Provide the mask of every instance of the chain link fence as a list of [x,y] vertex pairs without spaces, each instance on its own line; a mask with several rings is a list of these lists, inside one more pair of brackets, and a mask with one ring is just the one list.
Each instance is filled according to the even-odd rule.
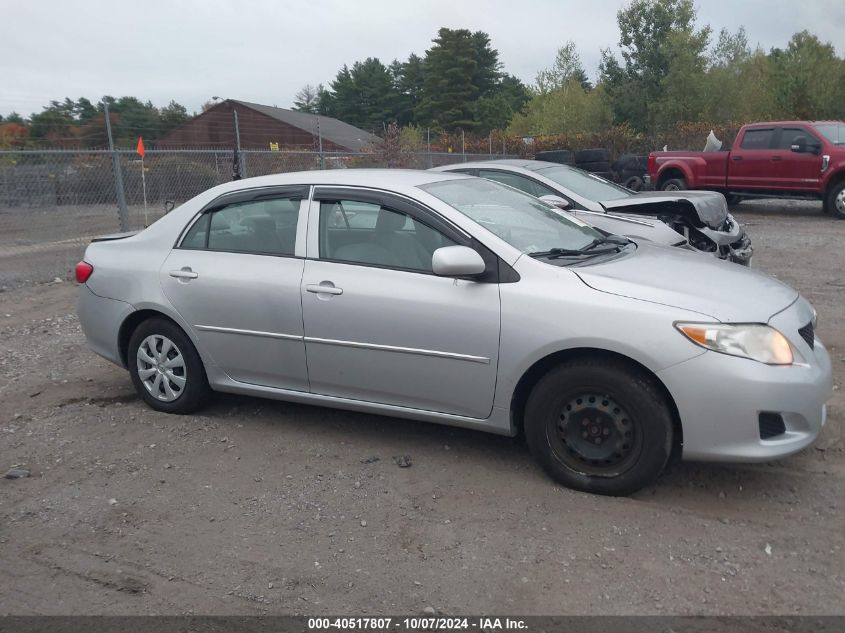
[[[143,159],[132,150],[83,150],[0,151],[0,290],[59,279],[68,279],[92,237],[122,230],[113,157],[118,156],[127,211],[124,223],[128,230],[142,229],[164,215],[165,201],[172,201],[177,205],[212,187],[233,180],[233,150],[148,150]],[[305,151],[269,151],[241,150],[240,155],[241,175],[248,177],[303,170],[375,167],[425,168],[461,162],[499,158],[503,155],[423,152],[401,152],[388,156],[383,152],[361,153],[341,153]]]

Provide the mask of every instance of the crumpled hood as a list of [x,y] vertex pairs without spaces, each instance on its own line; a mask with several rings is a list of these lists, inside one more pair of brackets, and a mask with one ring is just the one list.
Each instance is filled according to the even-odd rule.
[[645,241],[637,241],[638,249],[631,255],[603,263],[569,268],[587,285],[597,290],[698,312],[724,322],[766,322],[775,314],[795,302],[799,295],[798,291],[763,273],[700,253],[655,244]]
[[600,202],[606,210],[621,213],[630,213],[645,214],[654,216],[665,213],[678,213],[682,215],[694,215],[702,223],[711,229],[718,229],[722,227],[729,213],[726,199],[721,193],[708,191],[662,191],[658,192],[642,192],[630,197]]

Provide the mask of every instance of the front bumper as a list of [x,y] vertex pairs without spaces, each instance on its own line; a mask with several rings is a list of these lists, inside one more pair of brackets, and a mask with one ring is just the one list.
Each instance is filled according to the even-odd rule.
[[[690,460],[740,462],[760,462],[785,457],[803,449],[815,440],[825,423],[826,413],[825,403],[832,391],[832,371],[828,352],[817,338],[812,350],[805,344],[801,347],[784,329],[772,323],[788,336],[807,362],[803,365],[773,366],[710,351],[659,372],[659,376],[673,397],[677,406],[683,430],[683,458]],[[785,432],[767,439],[761,439],[759,416],[761,412],[779,413],[786,427]]]

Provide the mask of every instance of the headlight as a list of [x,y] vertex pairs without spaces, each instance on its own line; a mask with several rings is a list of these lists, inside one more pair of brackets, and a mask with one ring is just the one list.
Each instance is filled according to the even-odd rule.
[[773,365],[788,365],[804,361],[785,336],[777,330],[765,324],[722,324],[700,323],[676,323],[675,327],[695,344],[714,351]]

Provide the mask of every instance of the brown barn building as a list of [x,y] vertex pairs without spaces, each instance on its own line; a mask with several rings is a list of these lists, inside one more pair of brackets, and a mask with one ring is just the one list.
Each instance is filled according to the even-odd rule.
[[324,151],[359,151],[371,145],[380,139],[372,134],[333,118],[280,108],[229,99],[217,104],[173,130],[156,144],[160,147],[196,148],[232,148],[235,139],[233,113],[237,110],[240,144],[242,149],[316,149],[318,144],[318,125]]

